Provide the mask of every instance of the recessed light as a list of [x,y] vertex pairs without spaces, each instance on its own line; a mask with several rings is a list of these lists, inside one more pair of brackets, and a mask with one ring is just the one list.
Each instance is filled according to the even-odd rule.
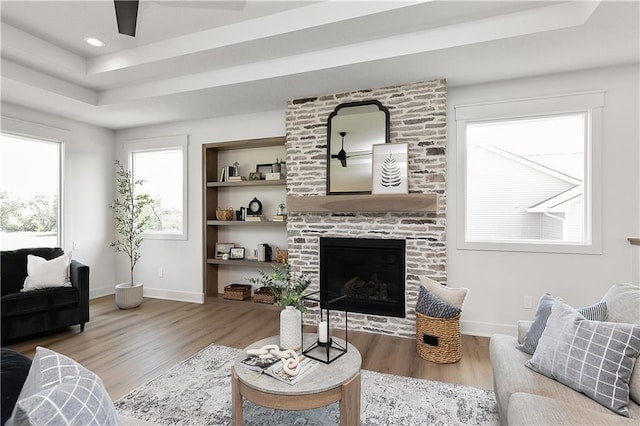
[[104,43],[100,40],[96,38],[91,37],[87,37],[83,39],[85,40],[85,42],[93,46],[98,47],[103,47],[104,45]]

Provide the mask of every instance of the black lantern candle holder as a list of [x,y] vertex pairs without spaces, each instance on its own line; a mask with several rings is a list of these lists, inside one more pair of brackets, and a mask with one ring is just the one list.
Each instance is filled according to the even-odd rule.
[[[327,364],[331,363],[347,352],[348,342],[348,308],[346,295],[337,295],[322,291],[316,291],[303,297],[305,304],[318,304],[320,311],[317,338],[305,349],[303,341],[303,354],[308,357]],[[344,346],[331,337],[331,310],[335,311],[339,310],[344,312]],[[301,327],[304,327],[304,317],[301,322]]]

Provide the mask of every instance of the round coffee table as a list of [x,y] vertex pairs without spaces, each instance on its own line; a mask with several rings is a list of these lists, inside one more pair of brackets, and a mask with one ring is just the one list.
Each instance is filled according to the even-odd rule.
[[[232,416],[234,425],[243,425],[242,403],[245,398],[261,406],[275,409],[296,411],[321,407],[339,401],[340,405],[340,425],[360,425],[361,378],[360,373],[362,359],[358,350],[353,345],[348,344],[346,353],[330,364],[319,363],[314,369],[310,371],[297,383],[293,385],[281,382],[267,375],[252,371],[239,365],[240,361],[247,357],[245,353],[237,358],[232,369]],[[279,344],[279,336],[272,336],[249,345],[245,350],[259,348],[268,344]],[[304,333],[303,347],[308,347],[315,339],[317,335]],[[335,338],[343,347],[345,341]]]

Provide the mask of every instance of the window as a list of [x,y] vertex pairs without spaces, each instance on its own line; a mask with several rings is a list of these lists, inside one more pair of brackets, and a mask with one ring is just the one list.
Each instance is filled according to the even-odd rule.
[[150,195],[155,202],[149,207],[148,213],[151,219],[144,234],[144,238],[159,239],[187,239],[187,136],[176,136],[135,141],[125,144],[129,155],[129,165],[134,180],[144,180],[139,190]]
[[61,143],[48,141],[2,133],[0,148],[0,249],[7,250],[30,247],[61,247],[61,241]]
[[461,107],[456,108],[458,135],[458,153],[463,166],[459,168],[458,178],[461,183],[458,200],[458,248],[519,251],[598,253],[600,249],[599,220],[600,216],[599,177],[600,128],[601,112],[604,96],[601,92]]

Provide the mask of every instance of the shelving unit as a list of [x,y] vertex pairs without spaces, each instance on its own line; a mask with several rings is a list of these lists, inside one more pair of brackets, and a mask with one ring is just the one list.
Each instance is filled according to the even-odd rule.
[[[251,259],[239,260],[224,260],[215,258],[216,243],[221,242],[220,235],[228,235],[235,231],[239,232],[243,229],[251,229],[252,236],[274,232],[286,232],[286,221],[274,221],[270,220],[260,221],[222,221],[216,220],[216,210],[219,206],[219,201],[223,201],[230,193],[248,191],[252,188],[260,194],[264,194],[268,187],[285,187],[286,179],[274,180],[248,180],[236,182],[219,182],[220,168],[225,165],[222,159],[234,154],[245,154],[273,147],[284,147],[286,140],[284,136],[280,137],[212,143],[203,145],[203,269],[203,289],[206,297],[216,297],[229,282],[221,282],[220,277],[221,273],[229,268],[251,268],[269,270],[276,262],[263,262]],[[263,213],[268,218],[271,213],[263,209]],[[272,201],[277,204],[279,200]]]

